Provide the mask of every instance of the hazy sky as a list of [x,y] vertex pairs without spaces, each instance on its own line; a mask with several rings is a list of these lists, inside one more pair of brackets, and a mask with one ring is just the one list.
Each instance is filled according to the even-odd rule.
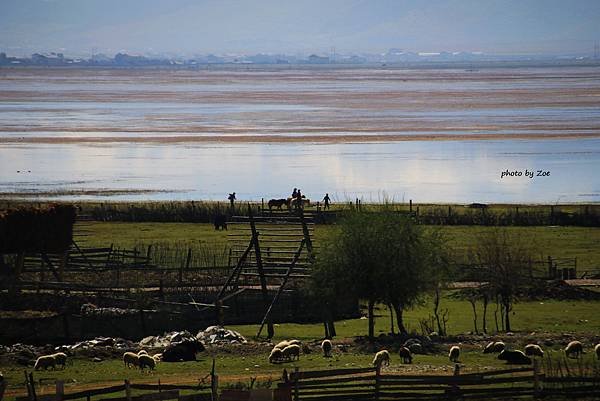
[[560,54],[592,53],[595,40],[600,40],[600,0],[295,0],[0,0],[0,50],[13,55],[29,54],[34,51],[61,50],[70,55],[89,55],[92,49],[111,55],[121,50],[133,53],[168,52],[185,55],[211,53],[289,53],[328,52],[333,45],[338,52],[381,52],[393,47],[411,51],[480,51],[499,54],[534,53]]

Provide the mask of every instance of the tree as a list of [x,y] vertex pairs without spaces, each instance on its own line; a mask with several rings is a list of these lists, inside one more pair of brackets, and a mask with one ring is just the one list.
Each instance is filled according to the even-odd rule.
[[386,207],[381,211],[368,213],[353,211],[347,213],[339,224],[339,232],[327,242],[319,254],[313,273],[313,287],[329,306],[334,306],[338,294],[353,295],[357,298],[366,300],[368,306],[369,336],[374,337],[374,309],[377,301],[391,305],[396,315],[396,323],[401,334],[407,332],[403,318],[404,311],[417,303],[425,293],[436,288],[447,263],[444,241],[438,231],[428,229],[415,223],[411,217],[400,214]]
[[488,283],[485,287],[485,306],[490,298],[496,297],[501,307],[505,331],[511,331],[510,316],[518,295],[530,285],[531,279],[529,272],[533,251],[530,242],[526,241],[518,234],[511,234],[505,229],[496,229],[480,236],[472,253],[473,261],[482,268],[484,278]]

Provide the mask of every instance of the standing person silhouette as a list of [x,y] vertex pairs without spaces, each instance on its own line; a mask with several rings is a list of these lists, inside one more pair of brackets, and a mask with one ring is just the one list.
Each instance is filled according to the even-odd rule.
[[228,199],[230,202],[230,206],[233,210],[234,206],[234,202],[236,199],[236,193],[234,192],[229,194]]
[[330,198],[327,192],[324,198],[323,197],[324,205],[324,209],[329,209],[330,207]]
[[296,195],[296,209],[301,208],[303,207],[303,203],[301,191],[302,190],[298,189]]
[[298,191],[297,188],[294,188],[291,196],[293,200],[294,199],[298,196],[297,195]]

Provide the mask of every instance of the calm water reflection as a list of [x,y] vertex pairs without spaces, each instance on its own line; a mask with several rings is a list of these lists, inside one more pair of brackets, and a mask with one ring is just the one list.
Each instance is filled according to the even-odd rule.
[[[110,196],[111,199],[205,199],[224,200],[228,192],[235,191],[240,199],[255,199],[285,196],[294,187],[300,187],[310,198],[320,198],[328,191],[337,201],[358,198],[377,201],[388,197],[398,201],[411,199],[421,202],[567,202],[600,201],[600,139],[579,140],[409,142],[345,144],[168,144],[56,144],[0,145],[0,192],[124,189],[166,190],[162,192]],[[500,179],[501,172],[507,169],[522,171],[526,169],[550,171],[550,177],[516,177]],[[108,194],[76,197],[80,199],[107,199]]]

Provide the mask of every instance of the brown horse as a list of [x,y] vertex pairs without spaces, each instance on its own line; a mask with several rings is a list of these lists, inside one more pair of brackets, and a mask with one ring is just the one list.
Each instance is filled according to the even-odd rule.
[[268,206],[270,211],[273,207],[277,207],[280,210],[282,210],[282,208],[285,204],[289,209],[289,203],[287,199],[272,199],[268,201]]

